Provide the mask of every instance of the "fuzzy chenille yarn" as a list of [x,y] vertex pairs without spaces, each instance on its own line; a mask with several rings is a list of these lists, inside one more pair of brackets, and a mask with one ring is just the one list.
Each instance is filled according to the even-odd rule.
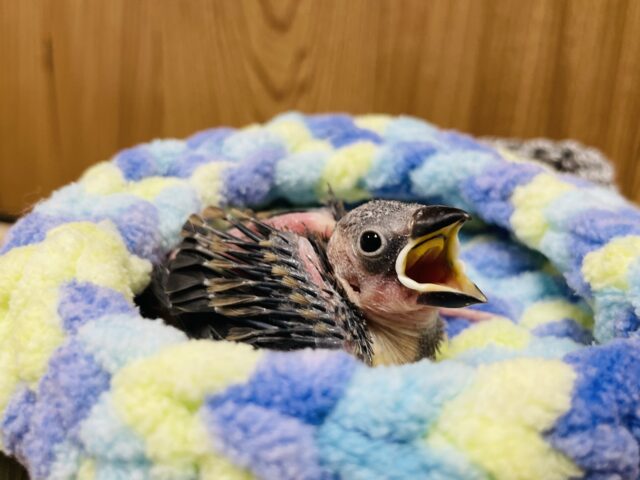
[[555,141],[550,139],[540,138],[525,140],[521,140],[506,138],[485,138],[484,141],[497,148],[507,150],[520,157],[531,160],[550,167],[559,172],[572,174],[589,181],[605,186],[614,187],[614,169],[609,160],[598,150],[592,147],[588,147],[574,140]]
[[[607,478],[636,479],[640,473],[640,339],[640,211],[613,191],[498,150],[469,137],[410,117],[327,115],[307,116],[293,112],[243,129],[216,128],[182,140],[159,140],[128,149],[89,169],[80,180],[55,193],[12,227],[0,256],[0,429],[2,449],[25,464],[33,478],[61,479],[210,478],[328,479],[333,478],[530,479]],[[180,228],[188,215],[211,203],[258,207],[277,201],[306,206],[323,198],[327,184],[348,202],[377,197],[446,203],[471,211],[480,221],[463,236],[461,255],[471,275],[491,300],[481,307],[491,319],[472,324],[464,318],[447,318],[449,339],[436,360],[389,368],[369,368],[340,351],[267,352],[232,343],[188,340],[183,333],[139,314],[134,298],[148,285],[151,269],[178,241]]]

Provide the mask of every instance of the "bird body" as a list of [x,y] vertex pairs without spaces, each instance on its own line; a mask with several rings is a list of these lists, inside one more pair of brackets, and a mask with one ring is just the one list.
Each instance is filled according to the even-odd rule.
[[457,308],[486,300],[479,289],[465,276],[457,256],[457,232],[469,215],[451,207],[411,204],[394,201],[374,200],[347,212],[335,201],[330,208],[268,216],[232,209],[208,208],[200,215],[192,215],[183,228],[183,241],[156,273],[153,288],[165,311],[165,319],[194,337],[242,341],[258,347],[282,350],[305,348],[342,348],[369,364],[401,364],[433,356],[445,334],[438,307]]

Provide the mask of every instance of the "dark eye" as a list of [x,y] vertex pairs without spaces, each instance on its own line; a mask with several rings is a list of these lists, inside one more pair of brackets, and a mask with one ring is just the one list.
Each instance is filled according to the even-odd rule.
[[371,231],[366,231],[361,234],[360,239],[360,248],[364,253],[371,254],[378,252],[382,248],[383,244],[383,240],[381,236],[377,232]]

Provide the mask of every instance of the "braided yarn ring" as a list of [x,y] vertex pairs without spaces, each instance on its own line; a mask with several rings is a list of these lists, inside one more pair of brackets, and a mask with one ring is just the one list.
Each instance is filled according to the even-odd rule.
[[[292,113],[242,129],[221,128],[204,131],[184,140],[158,140],[123,151],[88,170],[78,182],[58,190],[12,227],[0,255],[0,444],[4,452],[18,457],[35,479],[242,478],[297,479],[371,478],[498,479],[638,478],[640,474],[640,210],[613,191],[521,159],[468,137],[410,117],[329,115],[308,116]],[[234,205],[258,208],[278,199],[297,205],[315,204],[326,194],[327,185],[350,203],[373,197],[445,203],[466,209],[484,223],[463,237],[462,256],[472,277],[492,300],[483,308],[493,319],[472,325],[463,318],[448,318],[449,341],[437,359],[399,367],[369,368],[341,351],[266,352],[235,343],[188,340],[181,331],[141,316],[133,300],[149,283],[151,268],[178,242],[181,226],[189,215],[207,205]]]

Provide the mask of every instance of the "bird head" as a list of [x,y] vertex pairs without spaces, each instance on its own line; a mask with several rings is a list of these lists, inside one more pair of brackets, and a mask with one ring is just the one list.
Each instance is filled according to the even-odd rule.
[[358,306],[369,320],[389,328],[398,328],[407,330],[424,328],[433,316],[426,315],[440,307],[456,308],[486,301],[486,297],[465,274],[463,264],[458,258],[458,233],[464,222],[471,217],[462,210],[447,206],[433,205],[429,206],[385,200],[374,200],[352,210],[340,219],[329,241],[327,253],[338,279],[347,292],[349,299]]

